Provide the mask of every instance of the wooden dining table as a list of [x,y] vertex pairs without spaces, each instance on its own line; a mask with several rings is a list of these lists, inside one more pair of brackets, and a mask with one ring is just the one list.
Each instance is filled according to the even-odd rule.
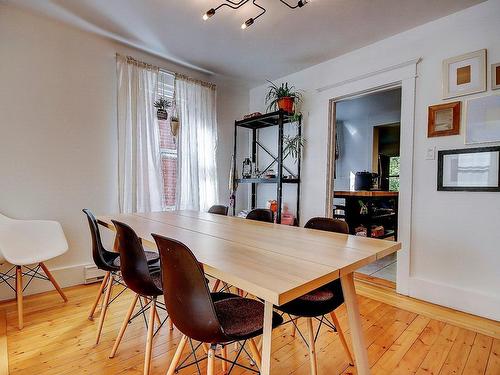
[[273,306],[279,306],[318,288],[332,281],[340,278],[347,310],[357,373],[363,375],[370,373],[367,353],[361,328],[360,317],[354,282],[353,272],[360,268],[400,249],[401,243],[262,222],[195,211],[178,211],[110,215],[98,217],[98,223],[114,231],[112,219],[126,223],[133,228],[146,246],[152,248],[156,246],[151,234],[155,233],[178,240],[187,245],[202,264],[206,273],[216,278],[258,297],[264,301],[264,317],[263,328],[261,374],[269,375],[271,370],[271,355]]

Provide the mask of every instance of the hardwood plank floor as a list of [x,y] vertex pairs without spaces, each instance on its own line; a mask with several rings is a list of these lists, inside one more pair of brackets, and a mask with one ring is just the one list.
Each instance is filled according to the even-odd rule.
[[[15,302],[0,303],[0,360],[8,348],[8,364],[11,375],[39,374],[62,375],[91,374],[142,374],[146,329],[143,318],[139,317],[129,325],[115,359],[108,359],[110,351],[131,297],[129,292],[124,293],[111,305],[106,319],[100,344],[94,348],[95,333],[99,311],[94,322],[86,319],[99,285],[92,285],[64,289],[70,301],[66,304],[60,303],[58,292],[51,292],[25,298],[25,327],[21,332],[17,328],[17,315]],[[362,326],[366,339],[370,365],[374,375],[381,374],[465,374],[500,375],[500,339],[494,337],[499,331],[500,323],[486,320],[486,329],[471,330],[464,327],[475,327],[466,323],[463,315],[453,315],[440,321],[450,309],[443,309],[436,313],[438,307],[420,306],[414,300],[392,294],[382,288],[376,289],[357,284]],[[298,332],[295,338],[291,336],[291,325],[283,325],[273,332],[272,374],[309,374],[308,351]],[[316,344],[319,374],[356,374],[355,369],[349,364],[337,335],[327,328],[319,332]],[[170,331],[166,325],[159,332],[153,341],[152,374],[164,374],[174,353],[181,336],[177,330]],[[346,335],[347,342],[351,345],[346,310],[343,305],[336,313]],[[244,375],[253,373],[237,367],[231,374]],[[180,371],[180,374],[196,374],[195,366]],[[298,322],[301,333],[306,334],[305,318]],[[6,328],[7,340],[2,340],[2,320]],[[222,370],[220,361],[216,360],[216,373],[220,374]],[[199,365],[203,374],[206,368],[206,360]],[[243,355],[242,363],[249,367],[249,360]],[[232,344],[228,351],[230,356],[234,356]],[[491,337],[484,334],[487,328],[491,330]],[[474,323],[481,322],[480,318],[473,318]],[[6,361],[0,361],[0,374],[2,367]],[[196,354],[203,356],[201,348]]]

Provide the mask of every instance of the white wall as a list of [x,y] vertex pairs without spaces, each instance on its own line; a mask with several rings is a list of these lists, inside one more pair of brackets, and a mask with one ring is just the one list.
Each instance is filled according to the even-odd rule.
[[[463,123],[461,135],[427,139],[427,109],[429,105],[441,103],[441,64],[444,59],[483,48],[488,48],[488,65],[500,61],[500,24],[497,19],[500,12],[500,1],[491,0],[471,8],[405,32],[321,64],[283,78],[295,86],[306,90],[304,107],[305,119],[305,135],[309,142],[304,154],[304,180],[302,192],[302,222],[315,215],[323,215],[325,199],[327,120],[325,116],[317,116],[325,110],[319,107],[317,88],[343,81],[419,57],[424,59],[418,66],[415,121],[412,220],[410,252],[411,256],[411,268],[409,284],[409,292],[412,296],[480,315],[500,320],[500,258],[499,245],[500,193],[440,192],[436,191],[437,160],[425,160],[426,149],[434,146],[438,149],[464,148]],[[250,111],[263,110],[266,86],[250,90]],[[490,92],[472,96],[483,96]]]
[[[55,275],[64,286],[79,283],[83,280],[82,265],[91,263],[90,235],[81,209],[87,207],[100,214],[118,211],[117,196],[117,157],[115,53],[128,54],[165,68],[219,84],[218,94],[219,142],[218,161],[220,166],[221,202],[227,199],[228,148],[232,147],[233,120],[245,113],[248,106],[248,88],[237,82],[229,82],[221,77],[206,76],[89,33],[0,3],[0,212],[15,218],[41,218],[58,220],[62,223],[70,248],[68,253],[48,263],[49,268],[56,269]],[[13,297],[11,291],[4,286],[0,286],[0,299]],[[29,293],[50,286],[44,283],[29,287]]]

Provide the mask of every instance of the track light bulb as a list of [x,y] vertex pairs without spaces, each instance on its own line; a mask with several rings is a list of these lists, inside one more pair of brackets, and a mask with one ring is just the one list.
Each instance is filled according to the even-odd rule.
[[212,17],[215,13],[215,10],[216,9],[212,8],[206,12],[203,16],[204,17],[202,17],[204,21],[205,21]]
[[250,18],[241,25],[241,29],[243,29],[243,30],[250,26],[254,23],[254,19],[252,18]]

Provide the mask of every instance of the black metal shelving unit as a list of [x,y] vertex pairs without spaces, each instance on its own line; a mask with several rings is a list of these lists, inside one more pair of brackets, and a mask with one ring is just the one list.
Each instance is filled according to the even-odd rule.
[[[297,188],[296,217],[297,222],[299,222],[300,196],[301,150],[299,150],[297,164],[297,173],[292,173],[287,167],[283,165],[283,155],[285,150],[283,148],[283,133],[284,125],[289,123],[298,122],[298,135],[301,136],[302,128],[302,115],[295,116],[282,110],[238,121],[235,121],[234,142],[234,154],[233,167],[236,172],[237,138],[239,128],[245,128],[250,130],[252,138],[251,147],[251,159],[254,164],[257,160],[257,152],[259,148],[268,154],[274,160],[261,172],[263,173],[270,169],[277,163],[277,173],[276,178],[241,178],[235,175],[234,178],[238,184],[251,184],[251,209],[256,208],[258,184],[276,184],[277,207],[276,222],[281,223],[283,184],[296,184]],[[258,138],[258,129],[277,126],[278,130],[277,155],[275,155],[269,150],[261,144]],[[283,178],[283,170],[286,170],[294,178]],[[233,215],[236,215],[236,201],[234,201],[233,210]]]

